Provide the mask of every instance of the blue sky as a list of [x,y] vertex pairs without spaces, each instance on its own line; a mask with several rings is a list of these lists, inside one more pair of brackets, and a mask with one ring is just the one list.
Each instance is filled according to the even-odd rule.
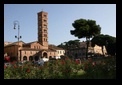
[[[24,41],[26,43],[30,42],[37,41],[37,13],[43,10],[43,11],[48,12],[48,35],[49,39],[48,40],[49,44],[53,44],[58,45],[66,41],[78,39],[78,38],[70,34],[70,30],[74,30],[72,23],[76,20],[82,18],[87,19],[91,19],[97,21],[95,22],[101,26],[101,34],[107,34],[116,37],[116,4],[4,4],[4,41],[12,42],[16,42],[18,40],[13,36],[18,35],[18,29],[14,30],[13,27],[14,27],[13,23],[15,20],[19,21],[20,29],[20,34],[22,37],[20,40]],[[86,39],[84,38],[82,39],[79,40],[82,41]]]

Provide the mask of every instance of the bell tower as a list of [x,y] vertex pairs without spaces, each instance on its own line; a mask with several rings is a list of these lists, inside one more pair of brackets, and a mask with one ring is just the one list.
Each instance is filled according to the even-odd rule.
[[49,13],[45,12],[42,11],[38,13],[38,42],[43,46],[48,48],[48,14]]

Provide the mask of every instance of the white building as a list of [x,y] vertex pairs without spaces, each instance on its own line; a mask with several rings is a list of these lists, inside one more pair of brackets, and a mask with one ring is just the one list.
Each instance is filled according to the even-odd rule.
[[54,45],[49,45],[49,48],[51,48],[55,50],[56,50],[57,54],[56,59],[60,59],[62,55],[63,57],[65,54],[65,50],[62,48],[60,48]]

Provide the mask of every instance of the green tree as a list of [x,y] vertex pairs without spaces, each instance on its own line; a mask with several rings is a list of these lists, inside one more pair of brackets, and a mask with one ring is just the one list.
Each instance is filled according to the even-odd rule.
[[78,42],[81,40],[69,40],[67,43],[71,50],[72,49],[78,48],[80,43]]
[[58,47],[65,49],[65,45],[62,43],[57,46]]
[[86,60],[88,57],[88,46],[90,41],[90,37],[91,38],[94,36],[99,35],[101,31],[101,27],[98,25],[97,25],[95,20],[91,20],[87,19],[89,20],[83,19],[77,19],[79,20],[75,20],[73,24],[72,22],[72,26],[76,29],[72,30],[70,30],[71,35],[74,35],[75,37],[82,38],[86,38],[86,43],[87,41],[86,45],[87,43],[86,54]]
[[109,35],[105,35],[106,42],[106,46],[107,52],[109,55],[116,55],[116,37],[111,36]]
[[[63,48],[66,50],[68,51],[66,52],[68,52],[77,48],[79,48],[80,44],[80,40],[76,39],[78,40],[70,40],[66,42],[62,43],[59,45],[57,46]],[[70,55],[69,57],[71,57]]]
[[106,42],[105,35],[101,34],[97,36],[94,36],[91,41],[92,48],[93,46],[94,48],[95,44],[99,46],[101,46],[103,55],[104,57],[104,53],[103,48],[106,44]]
[[[79,48],[80,44],[80,41],[79,43],[80,40],[71,40],[66,43],[68,45],[68,49],[66,50],[68,50],[71,51],[69,50],[75,50],[75,49]],[[73,54],[71,55],[75,56],[76,59],[77,57],[77,56],[74,52],[74,51],[73,52]],[[73,57],[71,56],[70,56],[71,58]]]
[[102,50],[104,56],[103,46],[105,46],[108,54],[111,55],[115,55],[116,51],[116,38],[109,35],[105,35],[101,34],[97,36],[94,36],[91,41],[93,48],[95,45],[95,44],[102,47]]

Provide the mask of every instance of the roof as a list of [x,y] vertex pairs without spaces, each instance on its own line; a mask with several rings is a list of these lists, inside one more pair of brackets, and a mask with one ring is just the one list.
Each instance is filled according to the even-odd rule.
[[[24,42],[23,42],[21,39],[19,42],[21,42],[26,43]],[[14,43],[18,43],[18,40],[17,42],[12,42]]]
[[12,43],[14,42],[10,42],[4,41],[4,45],[7,45]]
[[48,48],[56,50],[65,50],[62,48],[58,47],[54,45],[50,45],[52,44],[48,45]]
[[[17,43],[19,42],[17,41],[18,42],[13,42],[13,43],[6,45],[3,47],[14,46],[16,45],[17,47],[18,45]],[[25,43],[23,41],[19,41],[20,42],[22,42]],[[21,45],[19,45],[19,46],[20,46]]]
[[56,50],[51,48],[48,48],[48,52],[56,52]]
[[32,42],[26,43],[23,45],[31,44],[39,41],[34,41]]
[[[9,47],[9,46],[19,46],[17,44],[14,43],[6,45],[4,47]],[[20,45],[19,45],[20,46]]]
[[40,13],[48,13],[42,10],[41,12],[37,12]]

